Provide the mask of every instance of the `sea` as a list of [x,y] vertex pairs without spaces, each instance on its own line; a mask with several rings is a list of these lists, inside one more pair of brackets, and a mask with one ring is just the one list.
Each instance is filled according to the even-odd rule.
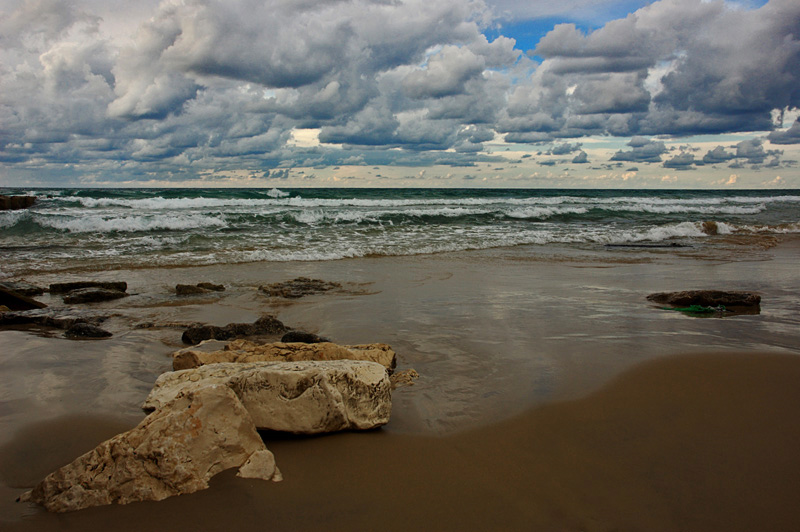
[[402,256],[524,246],[533,255],[554,245],[578,247],[629,246],[710,246],[726,235],[780,235],[800,232],[800,190],[689,191],[685,190],[400,189],[321,188],[317,189],[201,189],[4,189],[1,194],[29,194],[37,197],[34,207],[24,210],[0,212],[0,279],[39,273],[288,261],[328,261],[359,257]]

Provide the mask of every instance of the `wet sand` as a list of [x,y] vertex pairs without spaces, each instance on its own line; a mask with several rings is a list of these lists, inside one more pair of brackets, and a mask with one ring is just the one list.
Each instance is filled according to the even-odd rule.
[[[784,530],[800,529],[796,494],[800,492],[800,350],[796,240],[749,259],[681,256],[672,251],[589,251],[544,257],[519,249],[435,256],[159,271],[157,284],[148,271],[102,273],[107,277],[128,279],[133,297],[106,306],[119,314],[108,323],[116,336],[104,341],[74,342],[32,331],[0,331],[0,339],[8,349],[0,361],[0,427],[0,527],[4,530],[374,530]],[[391,423],[379,431],[299,439],[263,434],[286,479],[277,484],[240,480],[228,472],[217,477],[207,491],[159,502],[93,509],[56,516],[12,500],[44,474],[142,418],[138,406],[158,374],[169,367],[168,353],[179,345],[180,329],[134,329],[141,321],[204,321],[221,325],[233,321],[250,321],[269,310],[289,325],[326,335],[341,343],[388,342],[398,351],[400,369],[415,367],[422,375],[416,386],[396,391]],[[703,287],[760,291],[764,300],[761,314],[699,320],[656,308],[643,299],[650,292]],[[252,287],[301,275],[345,282],[347,290],[291,303],[265,300]],[[230,289],[209,299],[177,300],[166,292],[178,282],[223,281]]]
[[[240,480],[228,473],[218,476],[207,491],[158,502],[91,509],[61,516],[36,512],[19,521],[3,523],[6,530],[231,530],[495,530],[796,530],[800,524],[800,506],[795,503],[800,485],[800,357],[792,355],[752,354],[668,357],[640,365],[586,398],[542,406],[494,425],[445,437],[403,436],[380,431],[309,438],[263,437],[278,458],[286,480],[279,483]],[[56,438],[86,424],[69,427],[67,422],[44,425],[21,436],[3,455],[17,454],[29,460],[44,433]],[[20,469],[14,473],[29,481],[30,475]],[[69,458],[65,449],[57,454]]]

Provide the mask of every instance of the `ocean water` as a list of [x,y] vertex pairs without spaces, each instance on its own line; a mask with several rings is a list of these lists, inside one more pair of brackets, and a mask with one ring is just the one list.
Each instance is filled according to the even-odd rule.
[[[773,235],[800,232],[800,191],[688,191],[459,189],[272,189],[110,189],[4,190],[4,194],[35,194],[38,202],[29,210],[0,212],[0,278],[18,277],[29,273],[283,261],[320,261],[369,256],[398,256],[528,245],[532,255],[550,245],[585,247],[634,244],[673,244],[710,247],[727,235]],[[704,231],[703,222],[716,222],[716,236]]]

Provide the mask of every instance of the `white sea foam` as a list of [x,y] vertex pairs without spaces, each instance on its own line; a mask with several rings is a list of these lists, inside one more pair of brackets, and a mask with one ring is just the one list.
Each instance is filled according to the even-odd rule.
[[267,192],[267,195],[272,198],[277,198],[288,197],[290,194],[287,192],[282,191],[276,188],[273,188]]
[[47,216],[37,215],[34,220],[41,226],[74,233],[80,233],[141,232],[163,230],[183,230],[222,227],[226,227],[227,223],[218,217],[198,215],[139,215],[106,217],[108,216],[90,215],[78,217],[56,216]]
[[30,217],[30,212],[26,210],[15,210],[11,211],[0,211],[0,228],[7,228],[12,227],[24,219]]

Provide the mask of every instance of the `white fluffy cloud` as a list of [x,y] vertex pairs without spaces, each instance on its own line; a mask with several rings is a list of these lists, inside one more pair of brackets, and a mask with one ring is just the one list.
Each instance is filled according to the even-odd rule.
[[[792,0],[773,0],[758,10],[733,9],[721,1],[661,0],[586,34],[570,23],[558,25],[539,42],[533,59],[524,55],[511,38],[487,39],[483,32],[498,21],[581,13],[588,19],[598,3],[579,0],[559,4],[505,0],[292,1],[286,0],[170,0],[121,5],[115,17],[114,2],[50,0],[0,0],[0,161],[6,169],[43,172],[72,171],[134,178],[159,172],[188,175],[214,169],[267,170],[315,159],[325,165],[360,159],[369,164],[473,164],[498,133],[510,142],[541,143],[593,135],[634,137],[628,150],[613,155],[616,161],[661,162],[666,149],[654,136],[772,129],[771,111],[800,106],[800,4]],[[758,145],[718,147],[699,160],[680,155],[671,157],[664,166],[687,167],[700,163],[777,164],[780,152],[766,149]],[[298,146],[290,140],[295,129],[318,129],[321,146]],[[797,124],[767,137],[774,144],[797,144]],[[577,165],[589,161],[584,151],[573,160]]]

